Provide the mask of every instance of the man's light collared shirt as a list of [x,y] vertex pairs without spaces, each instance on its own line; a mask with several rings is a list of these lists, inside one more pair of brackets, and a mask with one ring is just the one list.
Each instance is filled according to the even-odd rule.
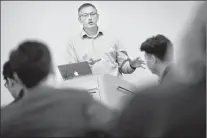
[[88,61],[92,58],[96,60],[97,59],[102,59],[93,65],[91,65],[92,73],[96,75],[110,74],[111,75],[119,77],[122,76],[122,73],[129,74],[135,71],[131,68],[129,62],[129,58],[124,47],[120,44],[119,40],[116,39],[112,37],[108,34],[99,30],[95,36],[96,37],[92,37],[86,34],[86,33],[83,29],[82,32],[78,35],[72,40],[67,48],[67,53],[68,63],[75,63],[79,62]]

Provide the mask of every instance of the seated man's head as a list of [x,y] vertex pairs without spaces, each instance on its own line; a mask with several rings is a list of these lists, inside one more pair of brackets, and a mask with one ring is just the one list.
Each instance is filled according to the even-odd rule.
[[170,40],[164,36],[162,35],[157,35],[150,38],[149,38],[141,44],[140,50],[145,52],[145,57],[147,65],[147,66],[153,74],[160,76],[166,67],[172,62],[173,56],[173,46]]
[[8,61],[4,63],[3,68],[3,75],[5,82],[5,86],[9,91],[12,96],[16,99],[19,97],[20,93],[23,88],[21,84],[17,82],[19,81],[15,80],[13,74],[14,76],[14,74],[10,66],[10,65],[9,61]]
[[42,83],[48,76],[52,71],[52,64],[50,51],[46,45],[40,42],[36,41],[25,41],[19,45],[17,49],[13,50],[10,55],[10,63],[11,69],[15,72],[14,74],[14,78],[20,82],[26,89],[30,89],[35,87]]

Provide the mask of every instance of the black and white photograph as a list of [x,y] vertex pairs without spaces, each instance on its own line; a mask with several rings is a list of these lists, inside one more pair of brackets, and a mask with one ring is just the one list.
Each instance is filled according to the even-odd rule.
[[153,138],[157,137],[190,138],[206,138],[206,16],[206,1],[1,1],[1,130],[1,137],[87,137],[91,138],[134,137],[146,137]]

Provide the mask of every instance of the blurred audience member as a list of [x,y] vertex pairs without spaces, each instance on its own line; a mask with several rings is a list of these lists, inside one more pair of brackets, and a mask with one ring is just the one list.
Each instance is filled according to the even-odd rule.
[[10,93],[13,97],[14,98],[14,102],[13,103],[17,102],[18,101],[23,97],[24,91],[24,90],[21,84],[16,80],[14,78],[12,69],[11,69],[9,61],[8,61],[4,63],[3,68],[3,75],[5,82],[4,86],[8,89]]
[[173,45],[170,40],[163,35],[159,35],[161,34],[157,35],[147,39],[147,40],[143,42],[140,48],[140,50],[145,52],[145,57],[147,65],[147,66],[153,74],[155,74],[159,77],[159,81],[162,82],[165,76],[168,72],[170,68],[170,64],[172,63],[173,57]]
[[206,138],[206,58],[206,12],[205,3],[201,6],[197,9],[196,14],[193,19],[189,24],[185,34],[183,38],[181,47],[183,48],[182,54],[169,72],[165,79],[164,83],[160,85],[153,88],[148,88],[142,91],[138,92],[136,96],[132,98],[132,99],[126,107],[119,118],[117,124],[115,128],[115,135],[129,137],[129,136],[140,137],[171,137],[182,138],[186,137]]
[[[14,136],[15,137],[73,137],[84,136],[93,130],[97,132],[104,131],[113,114],[111,111],[101,104],[93,100],[91,96],[88,92],[83,90],[69,89],[59,89],[48,87],[45,83],[49,74],[53,73],[52,63],[50,51],[46,45],[40,42],[34,41],[27,41],[20,44],[17,49],[16,49],[11,52],[9,62],[11,69],[10,71],[13,71],[13,80],[15,80],[17,84],[21,84],[22,87],[26,90],[21,100],[13,104],[7,106],[1,110],[1,136],[4,137]],[[9,67],[8,65],[5,66]]]

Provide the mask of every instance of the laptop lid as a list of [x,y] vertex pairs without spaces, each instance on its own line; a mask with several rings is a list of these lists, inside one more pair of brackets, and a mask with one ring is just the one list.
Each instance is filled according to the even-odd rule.
[[86,76],[87,75],[91,75],[92,73],[91,69],[88,63],[89,62],[79,62],[77,63],[68,64],[60,65],[59,64],[58,68],[63,79],[65,80],[72,79],[76,77]]

